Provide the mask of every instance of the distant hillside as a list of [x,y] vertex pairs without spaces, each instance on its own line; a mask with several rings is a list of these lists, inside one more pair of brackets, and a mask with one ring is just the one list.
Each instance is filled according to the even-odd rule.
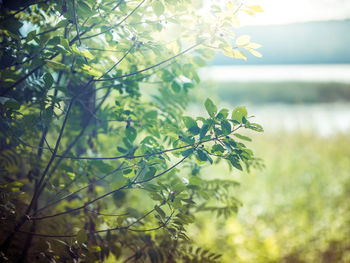
[[233,60],[224,56],[221,53],[217,55],[214,61],[209,64],[215,65],[231,65],[286,64],[311,64],[350,63],[350,19],[343,21],[327,21],[317,22],[299,23],[284,25],[256,26],[243,27],[235,31],[237,35],[247,34],[252,37],[252,41],[264,45],[258,50],[263,54],[263,58],[259,59],[249,55],[247,61],[243,61]]

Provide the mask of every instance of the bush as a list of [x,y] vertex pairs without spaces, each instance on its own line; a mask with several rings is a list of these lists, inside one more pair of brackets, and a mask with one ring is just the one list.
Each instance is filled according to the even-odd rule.
[[[196,211],[208,210],[227,216],[236,211],[239,204],[229,191],[222,191],[233,182],[229,180],[219,181],[201,179],[200,169],[203,164],[225,160],[233,167],[240,170],[260,163],[241,141],[250,139],[235,132],[243,128],[261,132],[261,126],[250,121],[245,107],[236,107],[230,115],[227,109],[219,110],[209,98],[204,104],[209,116],[193,118],[182,114],[188,100],[187,94],[200,80],[195,70],[214,56],[217,48],[230,57],[245,58],[242,48],[254,53],[257,44],[251,44],[248,36],[238,37],[235,47],[229,44],[234,35],[229,30],[240,9],[250,12],[261,11],[256,7],[233,6],[231,2],[224,9],[213,5],[210,15],[212,19],[196,11],[200,8],[196,1],[96,1],[62,1],[2,1],[1,36],[1,139],[1,254],[2,260],[36,262],[103,261],[111,256],[126,261],[172,262],[179,260],[215,261],[221,256],[200,248],[194,250],[186,234],[186,226],[194,221]],[[221,202],[221,207],[208,207],[206,201],[216,196]]]

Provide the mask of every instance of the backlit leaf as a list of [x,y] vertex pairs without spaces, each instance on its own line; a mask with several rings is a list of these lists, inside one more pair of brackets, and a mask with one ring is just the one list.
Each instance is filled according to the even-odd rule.
[[159,16],[163,14],[165,9],[164,10],[164,5],[162,4],[160,0],[155,0],[152,5],[153,10],[157,16]]
[[249,44],[251,37],[248,35],[243,35],[237,38],[235,43],[236,43],[237,46],[243,46]]
[[260,5],[254,5],[250,6],[247,6],[247,8],[249,8],[254,11],[257,12],[264,12],[264,11],[261,7]]
[[215,117],[215,116],[217,112],[217,108],[213,102],[208,98],[207,98],[205,102],[205,107],[208,113],[211,117]]
[[244,117],[246,118],[248,113],[247,112],[246,107],[242,106],[238,106],[240,107],[237,107],[232,111],[232,115],[231,119],[236,121],[240,123],[242,123],[243,116]]
[[255,50],[249,50],[251,54],[257,57],[261,58],[262,56],[262,54]]

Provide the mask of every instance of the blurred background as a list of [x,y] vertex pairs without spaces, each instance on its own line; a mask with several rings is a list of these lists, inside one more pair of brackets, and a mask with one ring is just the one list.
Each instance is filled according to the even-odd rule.
[[350,0],[262,0],[254,3],[261,5],[265,12],[254,17],[241,15],[241,26],[235,30],[237,36],[247,34],[251,36],[251,41],[263,45],[258,51],[263,54],[263,59],[249,56],[247,61],[233,60],[221,54],[217,55],[210,65],[201,71],[202,84],[194,95],[196,99],[189,108],[189,112],[200,112],[205,98],[210,97],[223,107],[232,108],[241,105],[247,105],[249,115],[255,115],[255,121],[263,125],[265,130],[264,134],[254,135],[251,145],[257,156],[265,160],[265,168],[244,174],[234,171],[230,172],[224,164],[205,168],[205,177],[230,177],[241,184],[236,189],[236,196],[243,204],[236,216],[231,218],[216,218],[209,214],[202,213],[200,219],[190,230],[193,238],[198,243],[221,252],[225,262],[258,262],[350,262],[350,47]]

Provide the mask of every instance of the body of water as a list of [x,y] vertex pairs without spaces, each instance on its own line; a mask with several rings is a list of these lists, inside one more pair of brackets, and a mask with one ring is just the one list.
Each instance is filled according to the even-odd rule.
[[[350,103],[346,102],[323,103],[315,101],[314,103],[293,104],[275,103],[260,103],[262,104],[239,103],[247,106],[249,114],[256,116],[252,121],[262,124],[266,132],[278,132],[282,131],[293,132],[304,132],[313,133],[322,136],[328,136],[339,133],[350,133]],[[239,82],[246,83],[255,82],[255,93],[261,83],[262,90],[265,87],[263,83],[281,82],[276,92],[282,89],[287,86],[287,82],[297,82],[310,83],[310,88],[312,88],[312,83],[318,82],[319,83],[334,82],[350,84],[350,64],[344,65],[288,65],[240,66],[215,66],[203,68],[200,73],[202,80],[225,84],[229,82]],[[219,105],[226,108],[231,109],[237,106],[236,102],[228,100],[222,101]],[[202,107],[197,105],[192,105],[190,111],[205,115]],[[287,92],[294,93],[290,86]],[[249,90],[245,95],[249,98]],[[305,84],[305,90],[309,86]],[[303,92],[299,88],[297,92]],[[286,81],[286,86],[282,84]],[[277,96],[278,93],[272,93]]]
[[328,65],[265,65],[253,66],[249,65],[245,66],[212,66],[204,68],[200,70],[200,75],[203,80],[207,80],[223,82],[241,81],[244,82],[277,82],[286,81],[309,82],[337,82],[350,83],[350,64],[332,64]]

